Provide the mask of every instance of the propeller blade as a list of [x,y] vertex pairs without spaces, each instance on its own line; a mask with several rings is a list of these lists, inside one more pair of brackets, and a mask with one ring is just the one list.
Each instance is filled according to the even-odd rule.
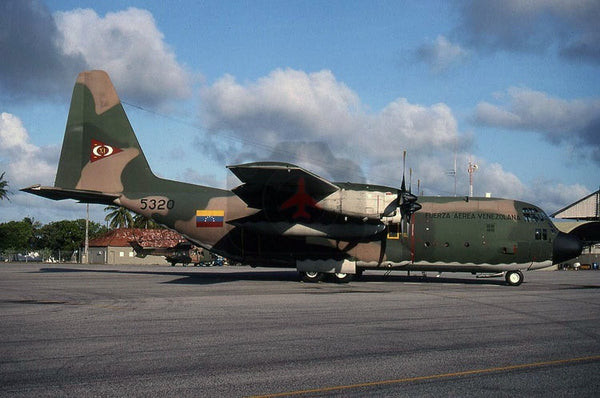
[[406,191],[401,194],[402,199],[403,203],[410,202],[410,203],[415,202],[418,200],[417,196],[413,194],[409,191]]
[[[382,213],[382,217],[391,217],[395,215],[398,209],[400,209],[401,219],[404,220],[415,212],[421,209],[421,205],[417,203],[418,197],[411,193],[411,189],[406,189],[405,171],[406,151],[403,151],[403,172],[401,186],[397,191],[397,195],[395,200],[388,204]],[[412,167],[410,170],[411,179],[412,181]]]

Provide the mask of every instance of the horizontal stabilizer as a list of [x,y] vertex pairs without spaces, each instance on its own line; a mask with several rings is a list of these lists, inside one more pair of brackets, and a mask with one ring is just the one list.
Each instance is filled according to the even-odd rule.
[[21,189],[21,191],[29,193],[46,198],[54,200],[74,199],[82,203],[92,203],[110,205],[114,204],[114,200],[117,199],[121,195],[112,194],[108,194],[96,191],[74,189],[70,189],[37,185],[35,185]]

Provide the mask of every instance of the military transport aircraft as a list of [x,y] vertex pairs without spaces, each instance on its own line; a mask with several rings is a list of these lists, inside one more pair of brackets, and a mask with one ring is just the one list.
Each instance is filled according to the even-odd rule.
[[582,249],[581,242],[575,237],[558,231],[543,211],[534,205],[514,200],[485,198],[429,197],[418,198],[405,189],[404,180],[400,188],[351,183],[334,183],[295,165],[276,162],[261,162],[227,166],[244,183],[231,191],[163,179],[153,175],[108,75],[102,71],[87,71],[78,75],[73,94],[54,187],[30,186],[23,191],[55,200],[74,199],[84,203],[115,204],[151,218],[157,222],[180,233],[193,243],[229,259],[249,265],[297,268],[303,281],[319,282],[326,276],[343,283],[366,270],[402,270],[464,272],[505,275],[507,285],[519,285],[523,280],[522,270],[532,270],[549,266],[579,255]]

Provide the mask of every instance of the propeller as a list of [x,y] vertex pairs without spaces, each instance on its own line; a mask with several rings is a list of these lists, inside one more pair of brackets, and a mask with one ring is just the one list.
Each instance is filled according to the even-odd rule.
[[405,181],[405,170],[406,150],[403,153],[403,177],[401,187],[401,192],[399,192],[399,205],[403,221],[410,218],[414,213],[423,207],[418,203],[417,204],[418,197],[411,193],[412,181],[412,167],[410,170],[410,179],[411,183],[408,190],[406,190]]
[[406,191],[404,176],[403,177],[402,184],[400,189],[398,193],[398,206],[400,209],[402,220],[408,219],[414,213],[423,207],[417,202],[418,198],[417,196],[411,193],[410,189]]
[[[417,202],[418,198],[417,196],[411,193],[411,188],[406,189],[405,174],[405,170],[406,150],[403,153],[403,172],[401,186],[397,193],[396,199],[387,206],[382,215],[385,217],[393,217],[396,213],[397,209],[400,209],[402,222],[407,219],[414,213],[423,207]],[[412,168],[410,171],[412,178]]]
[[[400,220],[401,224],[410,219],[413,214],[422,208],[422,205],[417,202],[418,198],[417,196],[411,193],[411,189],[406,190],[405,173],[406,150],[403,153],[403,169],[402,182],[400,187],[397,191],[397,198],[388,205],[382,214],[383,217],[392,217],[396,215],[399,208],[401,218]],[[382,264],[384,258],[387,244],[387,236],[389,228],[386,224],[386,228],[381,233],[381,247],[380,251],[379,264]],[[412,169],[411,171],[411,180],[412,178]]]

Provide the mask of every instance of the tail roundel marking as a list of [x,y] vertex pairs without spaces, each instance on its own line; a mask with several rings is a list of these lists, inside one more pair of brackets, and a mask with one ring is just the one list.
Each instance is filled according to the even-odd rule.
[[111,146],[103,143],[103,142],[93,139],[92,138],[91,143],[90,162],[94,162],[101,159],[106,158],[117,153],[122,152],[121,148]]

